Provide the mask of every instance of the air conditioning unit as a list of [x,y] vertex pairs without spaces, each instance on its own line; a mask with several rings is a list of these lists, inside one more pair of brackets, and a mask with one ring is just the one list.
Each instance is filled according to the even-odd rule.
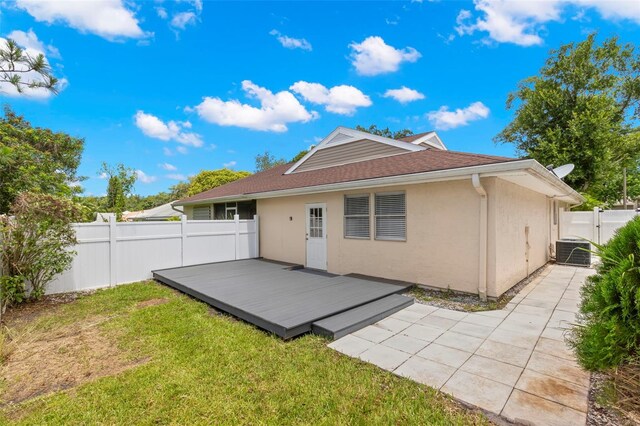
[[589,242],[587,241],[576,239],[564,239],[556,241],[556,263],[561,264],[583,266],[589,267],[591,264],[591,247]]

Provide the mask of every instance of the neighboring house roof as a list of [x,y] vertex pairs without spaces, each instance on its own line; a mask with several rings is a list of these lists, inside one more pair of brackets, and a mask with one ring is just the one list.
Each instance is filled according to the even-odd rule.
[[434,133],[433,131],[430,131],[426,132],[415,134],[401,138],[397,139],[405,142],[410,142],[410,143],[427,135]]
[[[175,202],[174,205],[200,204],[204,202],[261,198],[360,188],[387,186],[431,181],[461,179],[477,173],[481,177],[499,176],[516,184],[560,200],[575,204],[585,201],[579,194],[534,160],[522,160],[497,156],[448,151],[434,132],[411,136],[398,141],[342,127],[338,127],[317,146],[299,161],[279,166]],[[320,161],[312,160],[316,154],[322,155]],[[423,145],[425,138],[429,138],[428,147]],[[353,148],[345,151],[346,144]]]
[[103,212],[97,212],[96,215],[94,222],[100,222],[98,223],[104,222],[108,222],[110,217],[112,216],[115,217],[115,213]]
[[151,209],[135,212],[131,212],[124,218],[127,220],[162,220],[167,218],[181,216],[179,215],[183,214],[177,211],[172,208],[172,204],[176,201],[164,204]]

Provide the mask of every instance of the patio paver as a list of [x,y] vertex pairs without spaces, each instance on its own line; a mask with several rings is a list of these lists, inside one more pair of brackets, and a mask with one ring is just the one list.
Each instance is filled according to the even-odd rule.
[[[372,326],[333,342],[329,346],[343,353],[378,365],[397,374],[446,392],[463,401],[504,417],[512,421],[535,425],[585,425],[588,402],[589,374],[579,367],[572,352],[565,342],[566,333],[576,322],[580,287],[593,270],[555,265],[548,268],[538,277],[530,283],[502,310],[468,313],[416,304],[402,310]],[[366,330],[373,327],[378,330]]]

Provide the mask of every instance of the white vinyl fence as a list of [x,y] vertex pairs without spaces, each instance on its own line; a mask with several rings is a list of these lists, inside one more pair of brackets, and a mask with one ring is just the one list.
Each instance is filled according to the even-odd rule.
[[578,238],[585,239],[600,244],[606,243],[615,234],[616,230],[623,226],[629,221],[639,214],[632,210],[601,210],[595,207],[593,211],[568,211],[560,210],[559,235],[561,239],[568,238]]
[[78,242],[74,249],[77,253],[70,269],[50,283],[47,290],[47,294],[93,289],[152,278],[151,270],[214,262],[253,258],[259,257],[259,221],[256,215],[253,220],[242,220],[236,215],[234,220],[203,220],[187,221],[184,215],[180,221],[154,222],[116,222],[113,217],[108,223],[79,223],[74,225]]

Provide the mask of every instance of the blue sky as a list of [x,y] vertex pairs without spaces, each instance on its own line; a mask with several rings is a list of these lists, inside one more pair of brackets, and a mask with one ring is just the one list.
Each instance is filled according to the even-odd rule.
[[278,2],[148,1],[136,3],[113,0],[76,2],[68,1],[18,0],[0,3],[0,37],[12,37],[32,52],[43,52],[52,65],[55,75],[64,80],[64,88],[57,97],[34,93],[19,97],[4,86],[0,98],[34,124],[85,138],[85,149],[79,173],[89,177],[83,184],[87,194],[103,195],[107,183],[97,175],[101,162],[122,163],[141,171],[135,193],[153,194],[198,171],[228,166],[238,170],[254,170],[254,155],[266,151],[288,159],[326,135],[336,127],[374,124],[394,129],[409,128],[416,132],[436,129],[449,149],[514,156],[513,147],[493,144],[492,138],[510,121],[513,112],[504,110],[506,97],[522,79],[535,74],[543,64],[549,50],[567,42],[583,40],[589,32],[598,31],[600,39],[618,34],[623,42],[640,44],[640,0],[493,0],[398,2]]

